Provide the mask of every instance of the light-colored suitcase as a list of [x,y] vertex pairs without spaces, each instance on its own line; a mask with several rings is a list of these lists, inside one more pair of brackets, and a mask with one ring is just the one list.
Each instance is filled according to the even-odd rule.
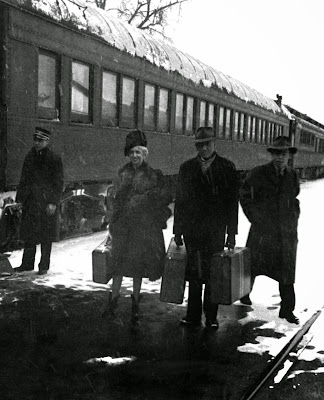
[[169,245],[167,252],[162,280],[161,284],[160,299],[161,301],[170,303],[181,304],[183,301],[185,286],[185,274],[187,262],[187,255],[185,245],[178,247],[175,242],[173,237]]
[[105,284],[109,282],[112,277],[112,266],[111,247],[111,243],[106,240],[100,244],[92,253],[92,263],[93,281],[97,283]]
[[210,275],[211,281],[211,299],[213,303],[229,305],[251,292],[251,264],[250,249],[246,248],[236,248],[233,250],[224,250],[223,252],[217,253],[212,258]]

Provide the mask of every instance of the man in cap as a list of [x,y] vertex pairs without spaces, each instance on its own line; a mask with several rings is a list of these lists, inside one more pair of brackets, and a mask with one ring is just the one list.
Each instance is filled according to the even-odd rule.
[[[272,162],[253,168],[247,176],[241,190],[241,203],[243,210],[251,224],[247,245],[251,249],[252,261],[252,284],[256,275],[265,275],[279,282],[279,290],[281,298],[281,305],[279,316],[291,323],[298,324],[299,320],[293,313],[295,306],[295,295],[294,288],[297,242],[297,225],[300,212],[298,196],[300,190],[298,177],[296,171],[289,165],[289,161],[298,149],[292,146],[289,137],[279,135],[268,149],[272,157]],[[251,301],[249,295],[241,299],[241,303],[250,305]]]
[[[223,250],[225,245],[229,248],[235,248],[235,237],[237,233],[238,215],[238,196],[239,182],[236,169],[232,162],[215,153],[215,137],[211,127],[199,127],[196,133],[194,142],[198,153],[197,156],[183,163],[180,167],[177,184],[174,219],[174,227],[175,241],[178,246],[183,245],[183,237],[188,255],[188,263],[186,273],[186,278],[189,282],[189,291],[187,315],[181,320],[181,324],[189,326],[201,326],[202,307],[206,318],[206,328],[218,329],[218,322],[217,318],[218,304],[211,303],[211,283],[209,275],[211,259],[214,253]],[[205,283],[204,298],[202,302],[202,287]]]
[[58,240],[59,226],[59,205],[60,199],[63,189],[63,167],[61,158],[48,148],[48,145],[51,133],[47,130],[42,128],[36,128],[33,135],[34,141],[34,146],[28,153],[25,158],[23,165],[20,182],[17,190],[16,201],[22,205],[22,216],[20,237],[24,244],[24,252],[21,266],[14,271],[19,272],[34,270],[34,266],[36,251],[36,245],[41,243],[41,258],[38,266],[40,275],[46,274],[49,268],[52,242]]

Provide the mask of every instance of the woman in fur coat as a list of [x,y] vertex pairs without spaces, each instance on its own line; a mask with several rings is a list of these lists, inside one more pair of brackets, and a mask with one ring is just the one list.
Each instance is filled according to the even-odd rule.
[[130,161],[119,169],[115,187],[115,195],[113,205],[113,213],[109,227],[110,234],[112,238],[112,253],[114,268],[112,290],[109,294],[108,306],[103,315],[115,316],[123,276],[133,277],[132,314],[132,323],[138,324],[139,318],[139,307],[142,278],[148,278],[152,281],[159,279],[163,271],[165,252],[164,240],[162,231],[166,226],[166,221],[170,216],[171,212],[168,206],[172,199],[168,192],[162,172],[154,169],[147,164],[146,159],[148,153],[146,137],[143,132],[137,130],[129,133],[126,139],[125,154]]

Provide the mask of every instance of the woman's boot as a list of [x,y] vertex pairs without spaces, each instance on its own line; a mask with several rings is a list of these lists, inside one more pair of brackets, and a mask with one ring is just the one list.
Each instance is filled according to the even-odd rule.
[[112,292],[109,292],[108,299],[108,303],[107,307],[104,311],[102,315],[104,317],[112,317],[112,318],[116,317],[116,310],[118,306],[118,304],[119,294],[117,297],[113,298],[112,296]]
[[131,321],[133,325],[138,325],[139,323],[139,304],[142,298],[142,296],[141,294],[136,302],[136,300],[134,296],[135,295],[131,295],[132,301],[132,314]]

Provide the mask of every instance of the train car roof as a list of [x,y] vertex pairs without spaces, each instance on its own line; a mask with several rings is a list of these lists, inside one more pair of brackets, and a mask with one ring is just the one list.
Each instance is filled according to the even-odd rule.
[[197,84],[201,84],[207,87],[216,87],[243,100],[254,104],[276,113],[282,113],[282,109],[278,106],[276,102],[237,80],[224,74],[216,69],[207,65],[167,43],[152,37],[143,31],[113,17],[106,11],[96,7],[91,7],[82,0],[59,0],[55,1],[45,0],[1,0],[1,1],[41,13],[61,23],[65,23],[79,30],[96,35],[112,46],[120,50],[148,61],[153,64],[170,72],[175,72]]
[[302,120],[303,120],[304,123],[308,123],[312,125],[314,125],[322,129],[324,129],[324,124],[321,123],[308,116],[308,115],[301,112],[288,105],[285,105],[285,106],[292,115],[293,115],[295,119],[296,117]]

